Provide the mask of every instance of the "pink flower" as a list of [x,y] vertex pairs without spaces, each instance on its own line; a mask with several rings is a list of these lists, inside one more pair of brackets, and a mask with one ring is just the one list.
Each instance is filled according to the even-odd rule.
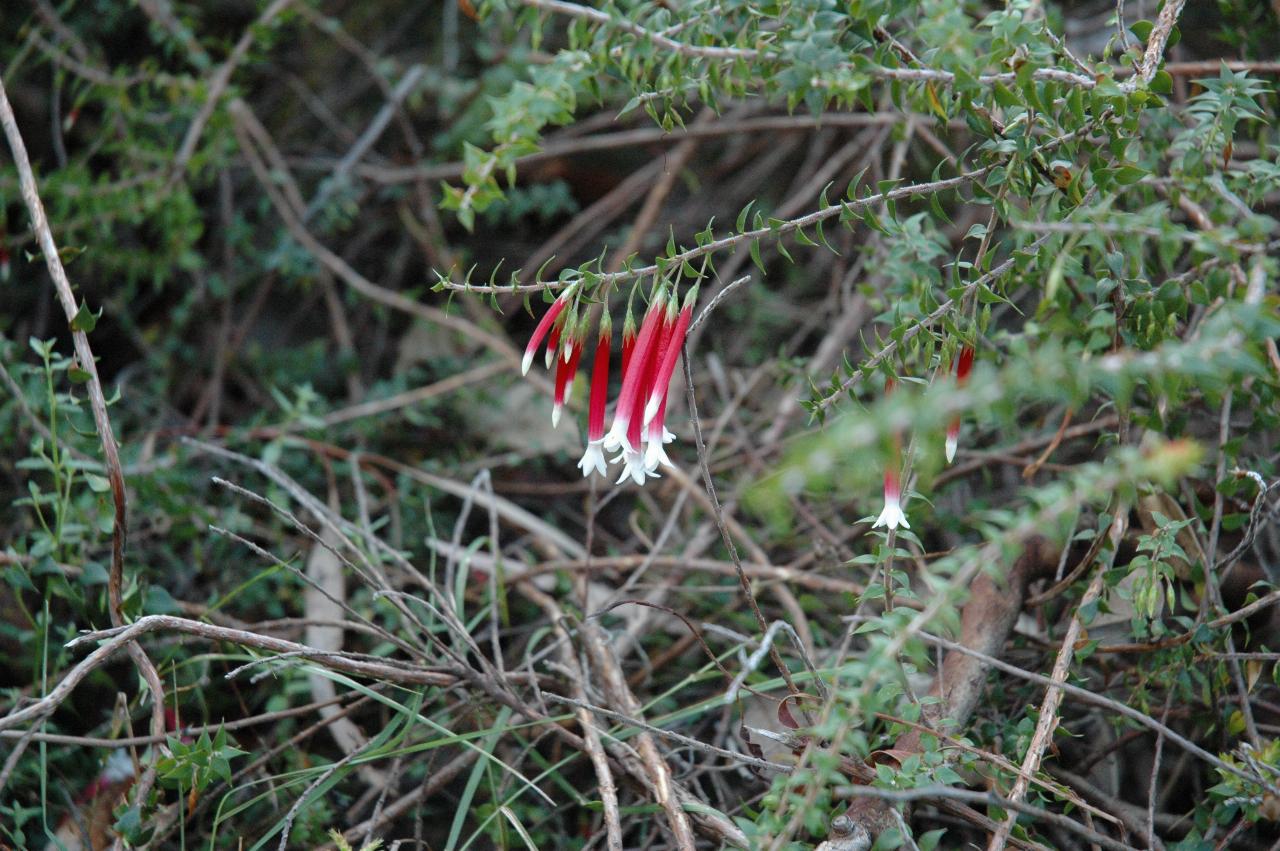
[[640,448],[640,411],[636,410],[641,403],[641,395],[646,389],[650,363],[654,358],[660,342],[665,311],[665,285],[659,285],[641,325],[633,353],[625,365],[622,385],[610,430],[604,439],[604,447],[609,450],[622,449],[625,458],[633,453],[639,456]]
[[[895,530],[900,526],[911,529],[901,505],[901,488],[900,479],[901,457],[901,436],[895,432],[892,439],[893,449],[892,456],[887,463],[884,475],[884,508],[874,523],[872,528],[884,526],[891,530]],[[896,382],[890,378],[886,380],[885,391],[886,398],[893,392]]]
[[[527,374],[531,365],[535,353],[538,347],[551,331],[561,313],[569,303],[575,287],[571,285],[563,291],[543,316],[536,328],[527,345],[522,360],[522,374]],[[553,353],[558,343],[558,331],[549,342],[548,353]]]
[[[967,383],[975,353],[973,347],[964,344],[955,359],[954,369],[958,387],[964,387]],[[946,435],[945,450],[946,459],[949,464],[953,461],[957,447],[961,421],[960,415],[956,414],[949,424]]]
[[608,470],[603,452],[604,424],[609,378],[609,365],[611,342],[611,324],[607,309],[602,316],[592,370],[588,422],[588,442],[583,455],[578,464],[585,478],[594,471],[604,476]]

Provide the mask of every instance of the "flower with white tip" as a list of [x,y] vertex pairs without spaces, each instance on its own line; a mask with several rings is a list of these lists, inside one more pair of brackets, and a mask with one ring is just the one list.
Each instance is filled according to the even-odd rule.
[[625,365],[622,385],[610,430],[604,439],[604,447],[609,450],[622,449],[621,459],[626,458],[628,453],[640,454],[642,439],[640,427],[642,412],[640,408],[655,370],[653,365],[663,334],[665,307],[665,284],[660,284],[651,301],[637,337],[634,350]]
[[[660,410],[664,411],[670,380],[680,356],[683,344],[691,319],[692,308],[697,298],[698,288],[695,284],[687,293],[676,317],[675,313],[677,302],[674,292],[668,308],[668,317],[672,324],[672,330],[661,353],[657,370],[644,411],[644,424],[648,424],[658,415]],[[659,429],[664,440],[666,433],[659,416]]]
[[607,401],[611,339],[610,317],[606,310],[602,316],[592,369],[588,419],[588,443],[578,465],[585,477],[590,476],[593,472],[607,476],[607,464],[603,449],[605,409]]
[[[564,406],[568,403],[569,394],[578,366],[583,344],[578,337],[579,329],[569,327],[563,334],[565,350],[570,351],[569,358],[556,358],[556,368],[552,417],[553,428],[558,427]],[[566,321],[572,321],[572,316]]]
[[637,485],[643,485],[647,477],[658,478],[657,467],[666,457],[660,440],[656,443],[661,453],[661,458],[654,456],[653,464],[649,464],[650,454],[654,442],[649,440],[647,446],[643,435],[644,429],[639,416],[632,415],[629,420],[628,430],[618,447],[622,451],[613,459],[614,463],[622,462],[624,466],[623,471],[616,483],[620,484],[630,477]]
[[638,334],[632,307],[629,301],[623,323],[622,344],[622,370],[623,376],[627,373],[630,361],[636,346]]
[[[900,471],[901,467],[901,435],[896,433],[892,437],[893,452],[885,467],[883,488],[884,500],[884,507],[871,528],[886,527],[891,531],[896,530],[899,526],[910,529],[901,501]],[[886,381],[884,394],[886,398],[893,393],[896,382],[890,377]]]
[[544,368],[550,369],[556,357],[556,353],[560,350],[561,337],[565,320],[561,318],[553,324],[548,337],[546,349],[544,355]]
[[589,441],[577,465],[582,472],[584,477],[589,477],[593,472],[603,476],[607,476],[607,461],[603,449],[601,441]]
[[900,526],[911,529],[901,505],[900,484],[896,470],[892,468],[886,469],[884,480],[884,508],[874,523],[872,529],[884,526],[891,530],[895,530]]
[[[521,364],[522,374],[527,374],[539,346],[552,330],[564,309],[569,305],[575,286],[571,285],[560,294],[540,320],[526,347]],[[556,333],[553,339],[549,341],[548,350],[552,357],[558,342],[559,333]],[[546,363],[549,367],[550,357]]]
[[[957,385],[962,388],[966,385],[975,355],[973,347],[964,344],[956,357],[954,367]],[[945,454],[948,465],[952,462],[956,452],[961,423],[961,416],[957,413],[949,423],[946,435],[945,448]]]
[[648,470],[645,461],[645,455],[643,451],[624,448],[620,454],[613,459],[614,463],[622,462],[624,466],[621,474],[614,484],[620,484],[630,477],[638,485],[643,485],[648,477],[656,478],[660,477],[655,473]]
[[661,425],[654,423],[649,426],[649,435],[645,446],[644,465],[648,474],[656,477],[656,471],[661,465],[672,469],[674,466],[666,454]]

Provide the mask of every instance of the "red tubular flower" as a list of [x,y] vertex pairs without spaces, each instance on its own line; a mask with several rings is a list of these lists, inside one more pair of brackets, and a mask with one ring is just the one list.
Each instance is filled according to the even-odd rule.
[[[672,345],[677,323],[678,299],[673,291],[664,308],[660,308],[662,315],[662,324],[656,343],[644,366],[644,376],[637,400],[637,409],[632,412],[633,419],[628,433],[629,439],[633,433],[646,448],[643,457],[624,455],[630,465],[641,465],[646,475],[657,477],[656,470],[660,464],[671,465],[663,447],[664,432],[660,423],[651,422],[649,417],[637,417],[639,402],[646,402],[662,389],[657,384],[661,366]],[[638,450],[641,444],[632,439],[632,445]],[[638,481],[637,474],[633,471],[630,475]],[[661,397],[665,401],[665,391]]]
[[[568,304],[575,287],[571,285],[556,299],[544,315],[537,326],[526,347],[522,361],[522,374],[527,374],[537,349],[542,342],[553,329],[557,319]],[[548,350],[553,352],[558,342],[558,332],[548,344]]]
[[564,405],[568,403],[572,385],[579,363],[584,341],[578,335],[578,329],[568,329],[564,335],[564,348],[569,354],[567,358],[557,358],[556,363],[555,392],[552,416],[553,428],[558,426]]
[[622,340],[622,372],[625,377],[629,364],[637,342],[637,330],[630,304],[628,305],[624,321]]
[[[637,400],[638,404],[646,404],[655,391],[661,366],[671,345],[677,322],[678,299],[673,291],[663,305],[659,307],[661,325],[652,348],[645,362],[643,380]],[[648,425],[649,417],[645,416],[641,419],[642,425]]]
[[564,324],[563,318],[553,324],[550,331],[544,356],[544,368],[550,369],[553,362],[560,348]]
[[[975,354],[973,347],[963,344],[954,362],[954,369],[958,387],[962,387],[966,385]],[[961,421],[960,415],[956,414],[948,425],[945,446],[945,453],[948,464],[953,461],[957,447]]]
[[639,452],[639,441],[633,442],[628,439],[632,418],[639,420],[640,412],[635,409],[642,403],[639,399],[646,380],[647,365],[655,354],[661,332],[665,310],[665,285],[660,285],[642,322],[633,353],[626,365],[623,376],[623,382],[611,427],[604,440],[604,448],[611,450],[621,448],[625,452]]
[[[562,332],[563,343],[561,347],[562,360],[567,363],[581,350],[581,346],[585,341],[586,330],[585,326],[579,329],[581,333],[576,336],[573,332],[577,325],[576,307],[565,316],[564,325],[566,330]],[[572,381],[572,374],[569,380]]]
[[[884,474],[884,508],[874,523],[872,528],[885,526],[890,530],[895,530],[899,526],[911,529],[901,505],[901,486],[900,481],[901,457],[901,436],[895,432],[893,439],[893,454],[887,463]],[[890,377],[886,382],[884,394],[886,398],[893,392],[896,382]]]
[[592,370],[588,422],[588,442],[583,455],[578,464],[585,478],[594,471],[605,476],[607,467],[602,447],[604,435],[604,424],[609,378],[609,366],[611,342],[611,323],[607,309],[602,316]]
[[[647,441],[647,431],[641,415],[640,405],[652,390],[662,353],[669,344],[674,327],[673,317],[667,306],[660,302],[655,307],[658,324],[652,343],[643,353],[638,350],[632,362],[633,369],[638,375],[638,387],[633,397],[633,404],[628,422],[627,445],[614,461],[624,461],[624,469],[619,479],[619,483],[629,477],[638,484],[643,485],[646,477],[659,477],[656,470],[660,459],[650,460],[650,455],[642,450]],[[661,453],[663,459],[666,453]]]
[[[670,381],[679,358],[691,318],[692,308],[697,298],[698,288],[696,284],[686,295],[678,316],[675,320],[672,332],[662,353],[656,376],[645,407],[644,422],[647,426],[664,407]],[[676,305],[676,299],[673,293],[668,312],[669,316],[673,315]]]

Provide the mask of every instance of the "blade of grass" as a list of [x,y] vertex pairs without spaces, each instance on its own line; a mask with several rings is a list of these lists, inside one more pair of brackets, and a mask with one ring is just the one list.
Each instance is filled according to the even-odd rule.
[[[464,824],[471,808],[471,803],[484,773],[487,762],[480,759],[472,769],[462,795],[459,800],[444,851],[455,851]],[[512,711],[505,707],[500,712],[482,746],[482,750],[487,757],[504,731],[506,722]]]

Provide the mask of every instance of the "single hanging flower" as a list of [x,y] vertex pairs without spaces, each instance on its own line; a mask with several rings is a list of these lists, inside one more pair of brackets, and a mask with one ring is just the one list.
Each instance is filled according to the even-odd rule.
[[[884,476],[884,508],[871,528],[884,526],[891,530],[895,530],[900,526],[911,529],[901,505],[901,485],[900,481],[901,459],[901,435],[895,432],[892,439],[892,454],[886,465]],[[896,382],[890,377],[886,382],[884,394],[886,398],[892,393]]]
[[[641,411],[636,409],[644,402],[639,398],[644,388],[648,363],[654,358],[659,344],[665,310],[665,285],[659,285],[642,322],[633,353],[626,363],[623,375],[623,381],[611,427],[604,440],[604,448],[608,450],[622,449],[624,453],[630,452],[639,453],[640,449],[639,431]],[[631,422],[635,418],[637,438],[633,441],[628,436],[632,431]]]
[[[654,415],[660,411],[665,413],[666,381],[660,382],[663,364],[667,361],[667,354],[674,349],[678,350],[676,339],[679,324],[678,315],[679,302],[676,293],[672,292],[663,314],[663,322],[658,346],[646,369],[644,385],[639,399],[646,400],[645,411],[640,427],[645,445],[643,463],[646,473],[656,477],[659,465],[673,466],[666,454],[664,446],[666,433],[662,422]],[[657,408],[650,412],[650,403],[657,399]]]
[[548,339],[546,349],[544,355],[544,368],[550,369],[555,358],[560,349],[562,335],[565,321],[565,317],[560,317],[557,321],[553,323]]
[[[580,354],[582,344],[585,340],[585,323],[588,317],[584,317],[583,321],[582,336],[578,337],[571,333],[566,336],[562,348],[562,358],[565,363],[570,362],[576,354]],[[567,315],[565,324],[571,331],[576,322],[576,308]],[[572,375],[569,380],[572,381]]]
[[607,467],[603,449],[605,410],[607,402],[611,340],[611,322],[607,309],[602,314],[592,369],[588,421],[588,444],[578,464],[585,478],[593,472],[606,476]]
[[642,431],[642,425],[638,416],[633,416],[629,421],[630,425],[624,443],[620,448],[620,453],[613,459],[614,463],[623,462],[623,470],[615,484],[620,484],[629,477],[638,485],[643,485],[647,477],[658,477],[656,473],[650,470],[646,463]]
[[[527,374],[532,363],[535,354],[538,347],[553,329],[557,319],[570,302],[575,286],[571,285],[562,292],[543,316],[536,328],[527,345],[522,360],[522,375]],[[549,341],[548,350],[553,352],[558,342],[558,332],[554,340]]]
[[[975,353],[973,347],[966,345],[962,345],[955,360],[955,374],[958,387],[964,387],[967,383]],[[949,423],[946,435],[945,450],[946,459],[948,464],[952,462],[956,452],[961,423],[961,416],[957,413]]]
[[587,314],[582,317],[571,342],[573,347],[571,356],[568,360],[569,367],[564,396],[564,403],[567,407],[572,396],[575,380],[580,364],[581,356],[585,350],[585,343],[590,331],[591,316]]
[[[568,402],[584,342],[579,335],[586,327],[579,328],[567,328],[563,335],[563,349],[569,352],[568,358],[556,358],[555,392],[552,415],[553,428],[557,427],[564,407]],[[571,316],[565,324],[574,321]],[[584,319],[583,326],[587,323]]]
[[647,439],[644,463],[647,472],[651,475],[656,475],[656,471],[659,466],[675,467],[666,454],[664,444],[673,441],[676,437],[666,430],[663,423],[666,405],[666,397],[664,393],[657,414],[647,425]]
[[624,321],[622,337],[622,371],[623,375],[627,374],[628,367],[637,342],[637,329],[630,303],[628,303]]

